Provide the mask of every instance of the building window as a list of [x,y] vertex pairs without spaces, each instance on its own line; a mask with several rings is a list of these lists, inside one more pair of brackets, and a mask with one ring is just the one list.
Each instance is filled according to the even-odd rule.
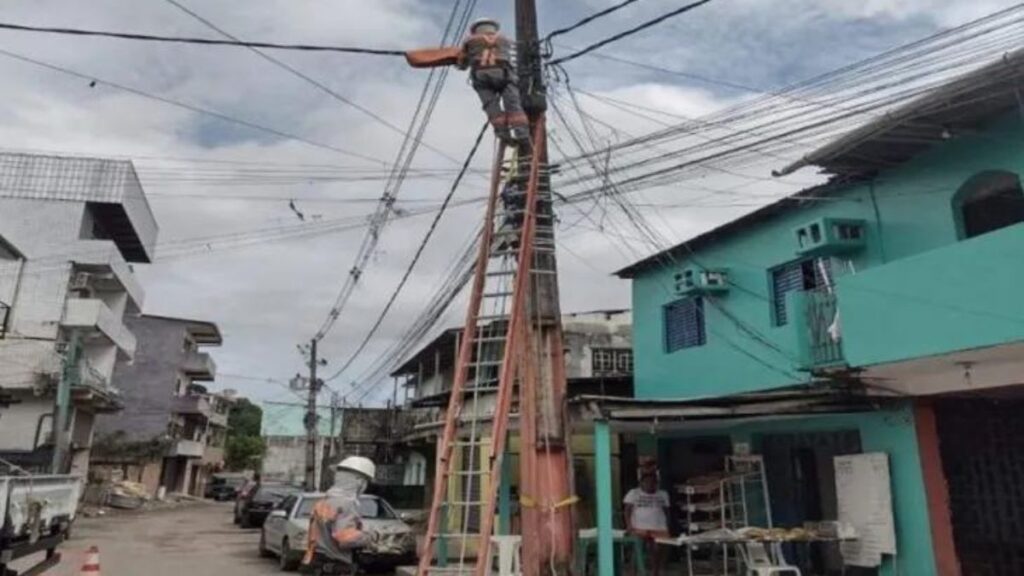
[[628,374],[632,373],[633,365],[633,357],[631,349],[623,348],[596,348],[592,350],[592,370],[595,375],[610,374]]
[[678,300],[669,304],[664,307],[665,344],[666,352],[670,353],[682,349],[701,346],[706,343],[706,337],[703,298],[699,297]]
[[1017,174],[1003,171],[986,171],[971,177],[960,189],[954,197],[954,212],[958,222],[959,234],[962,239],[971,238],[1007,227],[1024,221],[1024,192]]
[[826,274],[830,273],[830,261],[809,259],[788,263],[771,271],[773,319],[775,326],[785,326],[788,322],[788,311],[786,307],[786,297],[789,292],[812,290],[826,286],[822,272],[823,266]]

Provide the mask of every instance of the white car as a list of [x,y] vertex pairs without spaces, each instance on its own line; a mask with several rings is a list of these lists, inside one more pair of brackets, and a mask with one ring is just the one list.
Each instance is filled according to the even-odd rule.
[[302,493],[286,497],[269,515],[262,528],[259,550],[262,556],[271,557],[276,556],[279,560],[279,565],[282,571],[295,571],[299,566],[306,548],[310,518],[315,504],[325,496],[320,493]]
[[[364,530],[371,534],[371,545],[356,552],[354,560],[361,568],[389,568],[403,564],[416,563],[416,540],[412,530],[386,501],[376,496],[365,495],[360,498],[360,514]],[[270,557],[277,556],[282,571],[294,571],[299,567],[306,548],[310,518],[315,504],[326,496],[321,493],[304,493],[289,496],[270,514],[263,526],[259,548],[261,555]]]

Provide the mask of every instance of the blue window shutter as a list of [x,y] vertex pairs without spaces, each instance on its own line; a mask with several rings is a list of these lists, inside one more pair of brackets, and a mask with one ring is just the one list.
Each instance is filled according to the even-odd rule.
[[799,291],[804,289],[804,277],[802,263],[798,262],[785,265],[772,271],[772,294],[775,326],[787,325],[788,320],[786,305],[786,294],[792,291]]
[[666,352],[672,352],[681,349],[705,345],[706,337],[703,298],[696,297],[683,299],[673,302],[664,307],[665,342]]

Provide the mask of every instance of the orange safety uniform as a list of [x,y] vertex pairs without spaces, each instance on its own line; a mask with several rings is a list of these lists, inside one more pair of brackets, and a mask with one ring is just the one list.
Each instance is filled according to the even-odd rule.
[[465,39],[458,64],[461,69],[469,68],[472,86],[480,98],[485,112],[498,135],[507,139],[511,132],[519,133],[528,129],[528,119],[522,108],[517,75],[512,64],[513,43],[501,33],[473,33]]

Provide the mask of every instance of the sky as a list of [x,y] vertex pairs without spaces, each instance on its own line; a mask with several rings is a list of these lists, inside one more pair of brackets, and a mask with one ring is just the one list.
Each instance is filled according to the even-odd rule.
[[[297,400],[282,382],[304,367],[296,346],[315,334],[352,266],[366,230],[358,229],[284,240],[260,236],[243,246],[197,241],[186,255],[174,250],[184,240],[301,226],[332,220],[363,221],[384,189],[383,181],[323,181],[326,169],[376,169],[393,162],[427,76],[396,58],[348,54],[277,52],[271,54],[337,94],[345,103],[244,49],[149,43],[0,31],[0,96],[0,149],[133,159],[160,227],[160,248],[155,263],[135,267],[146,293],[144,312],[216,321],[224,334],[224,346],[212,351],[221,374],[213,388],[230,388],[257,400]],[[1014,4],[1004,0],[861,0],[719,0],[601,50],[604,54],[770,91]],[[250,40],[405,49],[437,45],[453,0],[175,0],[233,35]],[[585,56],[565,66],[574,87],[689,118],[706,114],[751,97],[751,92]],[[0,22],[218,38],[218,34],[167,0],[6,0]],[[561,235],[559,256],[562,306],[566,312],[630,307],[629,284],[611,274],[655,248],[579,226]],[[408,181],[400,192],[397,207],[407,211],[436,205],[447,191],[452,172],[467,154],[484,118],[463,74],[452,73],[435,112],[413,166],[441,173]],[[358,288],[320,348],[329,370],[344,363],[372,324],[411,259],[431,217],[397,219],[388,226]],[[450,209],[393,311],[369,347],[333,385],[342,393],[414,318],[481,217],[480,204]],[[623,11],[555,41],[556,55],[588,44],[684,4],[677,0],[640,0]],[[754,209],[748,206],[654,209],[663,235],[678,242]],[[619,0],[537,0],[542,32],[564,26]],[[586,111],[626,133],[641,134],[659,127],[592,101]],[[259,131],[112,87],[112,83],[273,128],[278,135]],[[512,1],[479,0],[474,15],[510,18]],[[486,181],[476,172],[464,181],[455,199],[484,194]],[[493,150],[489,139],[475,159],[474,168],[485,170]],[[35,59],[80,73],[76,78],[11,56]],[[681,201],[701,193],[682,186],[662,194]],[[794,190],[765,183],[766,199]],[[461,299],[445,319],[452,326],[463,314]],[[391,395],[384,385],[365,401],[378,403]],[[566,207],[562,224],[577,220]],[[307,224],[288,206],[291,198]],[[345,149],[369,160],[326,148]],[[365,111],[392,124],[388,128]]]

